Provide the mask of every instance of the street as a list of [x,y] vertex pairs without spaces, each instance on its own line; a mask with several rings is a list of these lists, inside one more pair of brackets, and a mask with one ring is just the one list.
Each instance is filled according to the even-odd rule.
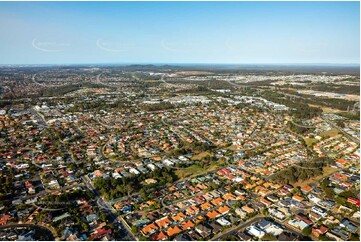
[[114,209],[106,202],[104,200],[97,190],[93,187],[88,177],[83,176],[82,178],[85,184],[89,190],[93,192],[97,201],[99,208],[103,210],[103,212],[107,214],[110,218],[109,222],[113,224],[114,224],[114,228],[118,229],[121,238],[116,238],[123,241],[133,241],[137,240],[133,235],[130,229],[124,222],[122,218],[120,220]]

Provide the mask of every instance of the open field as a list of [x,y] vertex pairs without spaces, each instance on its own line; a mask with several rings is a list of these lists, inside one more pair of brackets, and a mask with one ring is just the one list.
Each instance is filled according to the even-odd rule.
[[210,152],[206,151],[204,152],[202,152],[196,155],[191,158],[193,160],[201,160],[208,156],[212,156],[212,154]]
[[320,136],[323,137],[331,137],[336,136],[339,132],[339,131],[335,129],[331,129],[331,130],[323,132],[324,133],[320,133]]
[[323,168],[323,174],[309,179],[304,181],[299,181],[295,183],[294,184],[295,187],[298,186],[302,187],[314,182],[321,180],[322,178],[327,176],[331,174],[337,170],[337,168],[329,167],[328,166]]
[[145,83],[156,83],[163,82],[161,80],[144,80]]
[[312,104],[308,104],[309,106],[314,107],[321,108],[323,112],[330,113],[335,113],[342,112],[344,111],[334,108],[332,108],[324,106]]
[[237,151],[238,149],[236,145],[232,145],[228,147],[228,149],[233,151]]
[[212,164],[203,168],[197,164],[194,164],[184,169],[176,170],[175,172],[177,176],[181,179],[192,176],[195,176],[205,172],[210,171],[216,169],[218,165],[216,163],[212,163]]
[[304,139],[307,146],[310,147],[314,144],[318,142],[318,140],[314,138],[306,138]]

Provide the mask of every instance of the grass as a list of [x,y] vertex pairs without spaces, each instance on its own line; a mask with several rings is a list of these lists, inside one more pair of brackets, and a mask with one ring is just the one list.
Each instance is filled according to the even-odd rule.
[[307,146],[310,147],[314,144],[318,142],[318,140],[314,138],[306,138],[304,139]]
[[338,133],[339,135],[339,131],[336,129],[333,129],[320,133],[321,138],[322,137],[333,137],[337,135]]
[[238,149],[236,145],[232,145],[228,147],[228,149],[233,151],[237,151]]
[[313,107],[317,107],[322,109],[324,111],[322,112],[331,113],[336,113],[341,111],[343,111],[335,108],[332,108],[324,106],[311,104],[308,103],[309,106]]
[[148,83],[154,83],[163,82],[160,80],[146,80],[143,82]]
[[202,152],[196,155],[191,158],[193,160],[201,160],[206,157],[208,156],[212,156],[213,155],[209,152],[207,151],[203,151],[205,152]]
[[338,170],[337,168],[329,167],[327,166],[323,168],[323,174],[315,177],[313,177],[307,180],[303,181],[299,181],[295,183],[294,184],[295,187],[298,186],[302,187],[314,182],[315,182],[322,179],[322,178],[327,176]]
[[175,174],[179,177],[177,178],[181,179],[192,176],[196,176],[203,173],[216,169],[219,166],[215,163],[212,164],[203,168],[198,165],[199,164],[194,164],[184,169],[180,169],[175,171]]

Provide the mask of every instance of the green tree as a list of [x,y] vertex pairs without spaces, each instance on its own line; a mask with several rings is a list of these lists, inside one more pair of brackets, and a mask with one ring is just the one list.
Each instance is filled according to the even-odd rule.
[[312,229],[309,227],[307,227],[303,229],[302,232],[305,236],[309,236],[312,232]]

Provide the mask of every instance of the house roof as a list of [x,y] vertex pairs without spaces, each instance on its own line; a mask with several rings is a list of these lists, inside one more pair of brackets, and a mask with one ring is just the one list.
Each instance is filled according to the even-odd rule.
[[145,234],[148,234],[152,232],[152,230],[157,230],[158,228],[156,224],[154,223],[152,223],[142,228],[142,232]]
[[164,217],[162,218],[155,221],[155,222],[160,228],[165,227],[167,227],[170,223],[171,225],[171,222],[168,217]]
[[225,201],[223,199],[219,197],[219,198],[214,199],[210,202],[213,204],[217,206],[223,203]]
[[157,241],[161,240],[165,240],[167,237],[167,235],[162,232],[158,233],[156,233],[151,236],[150,239],[153,240]]
[[338,159],[336,162],[340,164],[345,164],[348,162],[346,160],[342,159]]
[[211,219],[215,218],[220,215],[219,213],[214,210],[213,211],[209,211],[206,215],[207,217]]
[[295,195],[291,198],[297,201],[303,201],[304,199],[304,198],[297,195]]
[[185,215],[181,212],[176,215],[171,218],[175,221],[177,221],[181,220],[181,219],[186,217],[186,215]]
[[198,223],[199,223],[205,220],[205,218],[204,217],[200,215],[200,216],[197,217],[195,222]]
[[196,213],[191,207],[187,207],[189,208],[186,208],[186,214],[191,215]]
[[186,229],[194,227],[194,223],[190,220],[186,221],[185,221],[180,224],[182,225],[180,225],[183,230],[187,230]]
[[205,203],[204,203],[200,205],[201,209],[202,211],[203,209],[203,211],[208,209],[212,207],[213,206],[209,203],[207,202]]
[[238,195],[236,198],[236,200],[246,200],[246,198],[242,195]]
[[217,211],[222,214],[225,213],[226,213],[231,209],[227,206],[223,206],[219,208],[218,209]]
[[99,238],[104,235],[109,234],[113,231],[110,229],[105,229],[101,228],[103,229],[99,229],[98,228],[97,233],[91,234],[91,238]]
[[301,187],[301,191],[308,192],[312,191],[313,189],[314,188],[308,185],[305,186]]
[[169,237],[170,237],[181,232],[181,231],[178,226],[173,227],[175,228],[170,227],[166,232]]
[[229,193],[226,194],[222,197],[226,200],[234,200],[235,198],[235,196],[233,194]]
[[246,205],[242,207],[242,210],[246,211],[248,213],[253,213],[254,211],[255,210],[251,208]]
[[262,203],[266,205],[266,206],[270,206],[272,203],[266,199],[265,198],[261,198],[260,201]]

